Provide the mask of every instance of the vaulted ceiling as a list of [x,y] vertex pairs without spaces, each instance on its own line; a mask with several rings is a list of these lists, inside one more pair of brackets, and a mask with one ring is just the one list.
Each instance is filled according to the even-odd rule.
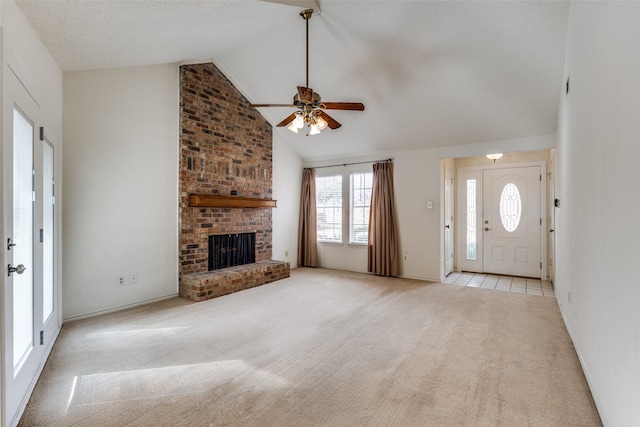
[[[298,13],[311,2],[321,9],[310,19],[310,85],[326,101],[355,101],[365,103],[365,112],[327,111],[344,126],[315,136],[296,135],[283,128],[273,129],[306,161],[432,147],[449,146],[555,133],[562,76],[569,4],[561,1],[326,1],[186,0],[88,1],[22,0],[17,3],[64,71],[73,71],[204,60],[212,60],[252,103],[290,103],[298,85],[305,86],[305,23]],[[287,108],[260,108],[261,112],[274,126],[294,110]]]

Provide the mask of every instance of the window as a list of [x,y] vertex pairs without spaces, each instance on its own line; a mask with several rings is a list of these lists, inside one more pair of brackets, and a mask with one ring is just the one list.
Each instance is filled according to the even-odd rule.
[[521,218],[521,199],[520,194],[516,186],[512,183],[508,183],[503,189],[500,200],[500,214],[502,223],[505,229],[509,232],[514,232],[518,226]]
[[467,225],[466,242],[466,260],[477,260],[476,233],[476,179],[468,179],[466,183],[467,185],[467,204],[466,221]]
[[316,204],[317,226],[317,241],[342,242],[342,218],[343,214],[342,203],[342,174],[336,174],[338,175],[316,176]]
[[368,243],[368,233],[370,206],[373,180],[373,171],[363,171],[345,172],[329,175],[316,175],[316,206],[317,228],[317,241],[322,242],[347,243],[352,244],[361,245]]
[[370,207],[372,188],[373,172],[355,172],[350,174],[350,193],[351,197],[350,212],[350,243],[355,243],[366,244],[368,241],[368,231]]

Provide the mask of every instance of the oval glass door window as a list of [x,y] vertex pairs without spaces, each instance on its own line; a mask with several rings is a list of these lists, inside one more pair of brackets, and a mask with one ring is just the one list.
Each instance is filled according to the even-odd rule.
[[509,232],[515,231],[519,224],[521,217],[521,199],[520,194],[516,186],[512,183],[508,183],[503,189],[500,200],[500,214],[502,223],[505,229]]

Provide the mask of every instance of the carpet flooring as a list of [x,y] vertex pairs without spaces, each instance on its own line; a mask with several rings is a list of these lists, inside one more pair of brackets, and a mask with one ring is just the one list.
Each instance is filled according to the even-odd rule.
[[548,426],[600,426],[601,422],[571,342],[561,318],[555,298],[528,295],[331,270],[298,268],[286,279],[198,304],[176,298],[97,317],[65,323],[19,425],[26,426]]

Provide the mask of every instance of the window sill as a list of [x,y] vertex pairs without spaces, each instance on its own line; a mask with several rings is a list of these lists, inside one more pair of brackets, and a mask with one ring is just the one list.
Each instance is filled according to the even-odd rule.
[[332,241],[317,241],[317,244],[321,246],[343,246],[363,249],[367,248],[368,244],[366,243],[352,243],[354,242],[347,243]]
[[333,241],[317,241],[318,246],[319,245],[326,246],[343,246],[344,244],[343,242]]
[[348,246],[360,248],[366,248],[368,245],[368,243],[352,242],[351,241],[348,245]]

